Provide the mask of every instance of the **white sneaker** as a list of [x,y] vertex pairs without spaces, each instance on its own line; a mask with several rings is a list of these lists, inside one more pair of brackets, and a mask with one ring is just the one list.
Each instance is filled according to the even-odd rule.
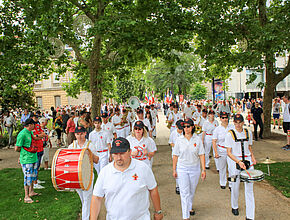
[[46,182],[45,181],[37,180],[37,184],[41,184]]
[[34,184],[34,189],[43,189],[46,188],[38,184]]

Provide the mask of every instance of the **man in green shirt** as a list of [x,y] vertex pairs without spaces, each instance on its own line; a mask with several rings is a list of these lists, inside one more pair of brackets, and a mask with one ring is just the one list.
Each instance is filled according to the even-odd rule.
[[34,137],[32,131],[34,129],[35,123],[33,119],[30,118],[25,121],[24,125],[24,129],[18,134],[15,149],[17,152],[20,147],[20,164],[21,164],[24,175],[24,185],[25,195],[24,202],[27,203],[32,203],[33,201],[31,198],[32,196],[39,195],[33,191],[33,181],[36,181],[37,175],[37,163],[38,159],[37,157],[37,153],[33,153],[28,151],[24,149],[24,147],[29,148],[31,147],[32,138],[36,140],[44,138],[43,137],[43,135],[41,135]]

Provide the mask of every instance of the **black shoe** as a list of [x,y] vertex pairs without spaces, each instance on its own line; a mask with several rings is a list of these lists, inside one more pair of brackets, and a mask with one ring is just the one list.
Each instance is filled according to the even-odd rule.
[[246,220],[253,220],[251,219],[246,217]]
[[263,137],[259,137],[261,139],[265,139]]
[[180,195],[180,192],[179,187],[176,187],[176,194]]
[[206,169],[211,169],[208,167],[206,167]]
[[229,187],[230,193],[231,191],[231,187]]
[[195,215],[195,211],[191,210],[190,213],[191,216]]
[[217,170],[217,173],[219,173],[219,170]]
[[226,189],[226,186],[221,186],[220,185],[221,189]]
[[275,129],[275,126],[272,128]]
[[233,209],[232,207],[232,211],[233,215],[238,216],[239,214],[238,207],[237,209]]
[[258,141],[258,138],[255,138],[255,141]]

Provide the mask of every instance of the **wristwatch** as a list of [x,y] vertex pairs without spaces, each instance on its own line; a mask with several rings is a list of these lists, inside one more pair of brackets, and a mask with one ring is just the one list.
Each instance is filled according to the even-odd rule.
[[154,211],[154,214],[162,214],[162,210],[158,210],[160,211]]

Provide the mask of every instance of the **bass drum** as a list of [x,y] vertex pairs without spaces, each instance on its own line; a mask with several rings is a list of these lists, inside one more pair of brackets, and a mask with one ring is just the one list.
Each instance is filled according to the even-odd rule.
[[77,189],[88,190],[92,184],[93,172],[93,157],[92,152],[87,148],[82,149],[61,149],[57,150],[55,154],[52,162],[51,175],[53,185],[55,189],[59,191],[63,190],[72,189]]

